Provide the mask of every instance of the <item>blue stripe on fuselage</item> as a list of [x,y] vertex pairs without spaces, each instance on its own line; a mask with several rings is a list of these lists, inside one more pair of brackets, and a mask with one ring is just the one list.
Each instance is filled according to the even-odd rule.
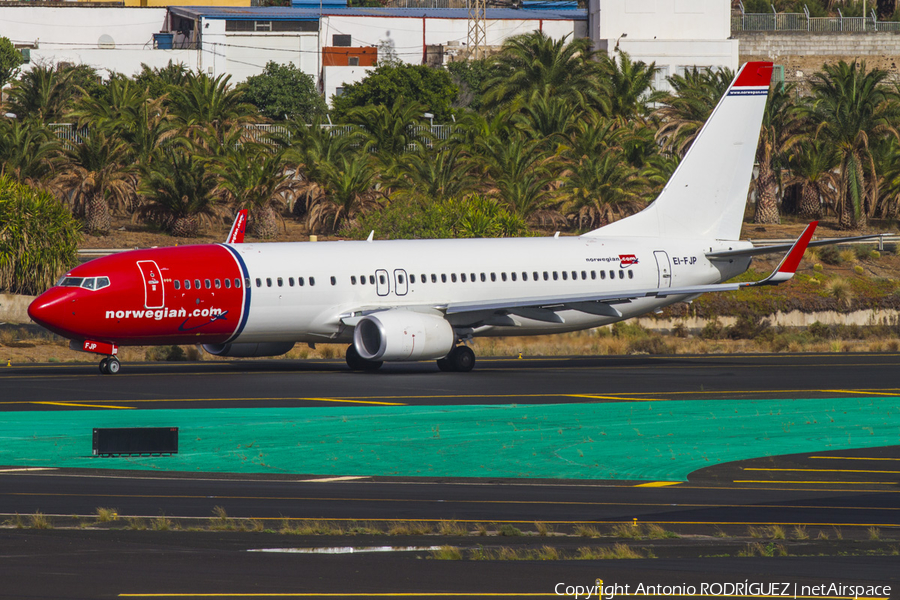
[[246,283],[249,281],[249,273],[245,263],[237,250],[225,244],[220,245],[230,251],[236,259],[240,266],[243,274],[243,285],[245,292],[245,297],[242,317],[239,325],[235,332],[225,343],[230,343],[239,337],[245,327],[249,317],[251,298],[251,286]]

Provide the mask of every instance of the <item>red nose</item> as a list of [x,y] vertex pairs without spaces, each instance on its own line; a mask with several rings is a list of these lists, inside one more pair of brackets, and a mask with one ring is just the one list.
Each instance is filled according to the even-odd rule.
[[32,320],[47,329],[65,337],[71,337],[69,332],[74,320],[74,306],[77,290],[69,288],[52,288],[38,297],[28,306],[28,314]]

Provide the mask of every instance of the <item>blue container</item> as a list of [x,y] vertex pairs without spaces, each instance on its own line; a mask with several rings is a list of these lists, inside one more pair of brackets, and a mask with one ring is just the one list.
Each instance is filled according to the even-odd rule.
[[155,47],[158,49],[162,49],[169,50],[173,49],[173,43],[174,33],[154,33],[153,35]]

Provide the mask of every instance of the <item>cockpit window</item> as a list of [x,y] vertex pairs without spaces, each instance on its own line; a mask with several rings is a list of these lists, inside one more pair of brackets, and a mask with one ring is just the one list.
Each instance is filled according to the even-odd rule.
[[67,277],[63,276],[56,285],[64,287],[78,287],[90,290],[97,290],[110,286],[109,277],[93,277],[89,278],[73,277]]

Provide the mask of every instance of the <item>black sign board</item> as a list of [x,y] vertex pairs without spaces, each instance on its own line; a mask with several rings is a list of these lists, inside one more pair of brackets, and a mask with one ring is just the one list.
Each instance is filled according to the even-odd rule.
[[93,456],[140,455],[145,454],[154,455],[165,455],[178,454],[178,427],[157,427],[155,428],[93,428]]

